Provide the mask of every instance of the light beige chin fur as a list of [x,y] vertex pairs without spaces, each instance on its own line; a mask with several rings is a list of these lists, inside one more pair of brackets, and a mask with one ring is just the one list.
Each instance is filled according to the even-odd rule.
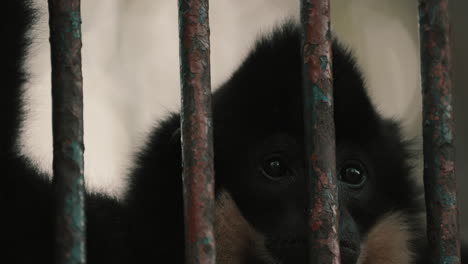
[[257,232],[245,219],[241,214],[237,206],[233,200],[230,194],[226,192],[220,193],[216,203],[215,216],[215,234],[217,257],[216,263],[221,264],[240,264],[245,263],[245,259],[249,256],[254,255],[272,264],[273,260],[267,251],[264,245],[264,237]]
[[[253,255],[258,257],[268,263],[275,263],[274,259],[269,255],[264,243],[264,237],[251,226],[241,214],[230,194],[226,192],[220,193],[216,203],[215,226],[215,233],[217,256],[217,264],[241,264],[245,263],[246,258]],[[413,258],[410,246],[410,241],[413,237],[406,219],[401,213],[391,213],[382,218],[370,231],[361,246],[361,254],[356,264],[410,264]]]
[[360,264],[409,264],[412,260],[412,253],[410,249],[410,240],[412,239],[412,235],[406,220],[401,213],[391,213],[381,219],[371,230],[361,247],[361,254],[357,263]]

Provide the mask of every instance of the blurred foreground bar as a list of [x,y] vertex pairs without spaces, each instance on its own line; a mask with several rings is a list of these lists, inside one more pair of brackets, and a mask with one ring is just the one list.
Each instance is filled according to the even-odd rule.
[[56,264],[80,264],[86,262],[85,245],[84,181],[83,175],[84,169],[83,154],[84,150],[83,139],[83,108],[82,85],[81,56],[81,31],[80,0],[49,0],[51,57],[52,67],[52,93],[53,123],[53,183],[55,194],[56,224],[55,228],[56,232],[55,236]]

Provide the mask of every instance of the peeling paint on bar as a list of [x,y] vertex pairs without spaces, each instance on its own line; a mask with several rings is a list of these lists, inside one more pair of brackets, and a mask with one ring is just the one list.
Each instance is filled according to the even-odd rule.
[[331,55],[330,9],[329,0],[301,0],[301,22],[303,30],[302,34],[303,76],[304,112],[306,152],[309,180],[310,206],[309,204],[310,215],[309,224],[310,228],[309,243],[309,263],[318,264],[340,264],[340,255],[338,235],[338,208],[335,161],[335,131],[333,115],[333,92],[331,66]]
[[215,264],[215,244],[213,231],[214,217],[214,182],[213,147],[210,72],[210,53],[208,7],[208,0],[179,0],[179,26],[182,102],[181,125],[182,133],[183,182],[184,194],[186,251],[186,263],[201,264]]
[[56,263],[65,264],[81,264],[86,262],[85,245],[84,181],[83,174],[84,169],[83,154],[84,150],[83,139],[83,110],[82,87],[81,56],[81,33],[80,0],[49,0],[50,26],[51,34],[50,38],[51,46],[52,78],[53,126],[53,149],[54,153],[53,164],[54,177],[53,182],[55,194],[56,222],[55,249]]
[[451,86],[450,65],[449,25],[448,8],[448,0],[419,0],[419,7],[421,55],[423,106],[424,170],[424,176],[428,230],[428,238],[432,263],[440,263],[449,264],[460,263],[460,245],[458,233],[458,219],[454,155],[453,135],[454,127]]

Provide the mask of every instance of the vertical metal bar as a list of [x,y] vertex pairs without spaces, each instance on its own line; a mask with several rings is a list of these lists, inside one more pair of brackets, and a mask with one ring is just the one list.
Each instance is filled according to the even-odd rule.
[[81,31],[80,0],[49,0],[51,57],[52,68],[53,138],[53,149],[54,153],[53,164],[56,211],[56,235],[55,239],[56,263],[71,264],[85,263],[85,224],[84,203],[83,154],[84,150],[83,139],[83,110],[82,87],[81,56]]
[[186,249],[186,263],[215,263],[215,244],[213,231],[214,215],[214,179],[211,98],[210,73],[210,44],[209,39],[210,35],[208,15],[208,0],[179,0],[179,14],[180,66],[182,97],[182,111],[181,115],[184,200]]
[[307,167],[308,173],[310,198],[309,207],[310,216],[309,223],[310,228],[309,241],[309,263],[332,263],[336,264],[340,263],[340,256],[338,234],[338,207],[336,177],[335,144],[335,131],[333,110],[333,85],[331,67],[331,55],[330,7],[329,0],[301,0],[302,47],[303,63],[302,76],[303,80],[304,108],[304,119]]
[[427,212],[428,238],[432,263],[460,263],[460,243],[458,239],[458,219],[454,155],[453,133],[454,129],[452,102],[450,67],[449,27],[448,0],[419,0],[419,15],[420,29],[423,107],[424,173],[425,192]]

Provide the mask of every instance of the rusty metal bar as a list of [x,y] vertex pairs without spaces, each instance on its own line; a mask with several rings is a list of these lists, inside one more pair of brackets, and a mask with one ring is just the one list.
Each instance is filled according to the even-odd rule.
[[83,140],[83,109],[82,86],[81,57],[81,29],[80,0],[49,0],[51,57],[52,68],[53,146],[53,169],[54,175],[53,182],[55,194],[56,212],[55,258],[56,263],[65,264],[81,264],[86,262],[85,245],[84,181]]
[[210,44],[209,39],[210,33],[208,15],[208,0],[179,0],[179,16],[180,66],[182,107],[181,116],[184,202],[186,251],[186,263],[215,264],[215,245],[213,229],[214,217],[214,181],[213,146],[210,71]]
[[421,72],[423,101],[424,179],[427,214],[428,237],[430,258],[432,263],[460,263],[460,246],[458,228],[458,219],[454,154],[453,134],[454,125],[451,88],[449,31],[448,0],[419,0],[419,13],[421,52]]
[[309,210],[310,215],[309,222],[310,229],[309,238],[309,263],[340,264],[340,255],[338,235],[338,208],[336,176],[335,145],[335,132],[333,108],[333,84],[331,68],[331,55],[330,9],[329,0],[301,0],[301,9],[302,39],[303,68],[302,72],[304,103],[304,119],[307,169],[309,182],[308,186],[310,195]]

